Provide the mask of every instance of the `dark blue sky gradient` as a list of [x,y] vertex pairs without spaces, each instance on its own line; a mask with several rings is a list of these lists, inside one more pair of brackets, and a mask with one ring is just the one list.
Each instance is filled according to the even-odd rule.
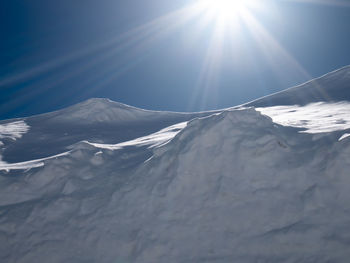
[[[217,68],[215,78],[209,81],[207,76],[200,78],[210,46],[213,26],[199,29],[196,18],[171,30],[163,30],[172,24],[167,20],[149,36],[160,36],[151,42],[145,31],[134,33],[128,38],[128,42],[122,39],[123,34],[158,17],[173,12],[191,1],[136,0],[1,0],[0,8],[0,119],[33,115],[62,108],[92,97],[107,97],[113,100],[139,107],[157,110],[188,111],[210,110],[232,106],[293,86],[341,67],[350,64],[350,8],[345,6],[321,5],[272,0],[265,1],[267,7],[261,11],[254,11],[255,17],[269,33],[307,72],[308,76],[304,75],[276,52],[270,49],[272,59],[268,62],[253,34],[244,24],[240,33],[233,36],[234,48],[230,42],[225,42],[221,50],[224,55]],[[112,39],[121,39],[110,44]]]

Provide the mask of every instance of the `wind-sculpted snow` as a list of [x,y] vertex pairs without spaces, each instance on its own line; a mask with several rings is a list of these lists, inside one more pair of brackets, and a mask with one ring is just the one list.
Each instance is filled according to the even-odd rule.
[[96,147],[97,148],[105,149],[114,150],[122,149],[126,147],[137,146],[148,146],[148,148],[152,148],[165,144],[175,137],[182,129],[186,127],[187,123],[188,122],[186,122],[182,123],[176,124],[161,130],[153,134],[142,137],[129,141],[121,143],[115,144],[107,144],[91,143],[87,141],[84,142],[86,143]]
[[[112,150],[118,150],[122,149],[126,147],[136,146],[137,147],[148,146],[148,148],[153,148],[161,145],[166,143],[172,139],[179,131],[185,127],[187,123],[183,122],[166,128],[156,133],[125,142],[116,144],[109,144],[93,143],[86,141],[79,142],[78,144],[73,145],[69,148],[75,148],[81,147],[86,148],[86,144],[93,146],[97,148]],[[7,173],[13,170],[27,170],[44,166],[46,161],[64,156],[70,154],[70,151],[48,157],[29,161],[24,162],[12,163],[7,163],[0,160],[0,171],[6,171]],[[102,154],[101,150],[95,154]]]
[[52,159],[61,157],[69,154],[69,152],[67,152],[53,156],[48,157],[40,159],[33,160],[24,162],[14,163],[8,163],[0,160],[0,171],[6,171],[7,173],[11,171],[12,170],[29,170],[33,168],[36,168],[44,166],[45,161],[51,160]]
[[346,137],[339,141],[339,132],[326,133],[319,137],[312,134],[300,133],[300,129],[281,126],[252,108],[239,110],[229,110],[206,117],[193,119],[185,125],[164,130],[158,134],[172,133],[160,144],[155,134],[139,140],[131,140],[125,145],[84,143],[72,144],[69,154],[45,161],[45,166],[22,172],[12,176],[0,176],[0,243],[0,262],[30,263],[35,262],[65,263],[96,262],[102,263],[121,262],[145,263],[166,262],[172,263],[283,262],[347,262],[350,257],[350,211],[349,207],[350,193],[350,138]]
[[14,122],[7,123],[3,124],[0,124],[0,139],[8,139],[15,140],[22,137],[29,129],[30,127],[23,121],[16,121]]
[[312,133],[333,132],[331,131],[345,130],[350,129],[350,102],[343,101],[345,102],[329,103],[322,102],[309,104],[304,106],[299,106],[295,105],[289,106],[278,106],[260,108],[256,109],[271,117],[273,121],[282,125],[302,128],[306,130],[302,132]]
[[2,166],[5,162],[2,161],[2,154],[5,149],[6,145],[9,141],[13,142],[14,141],[21,138],[24,134],[28,132],[30,128],[24,121],[20,120],[21,121],[17,121],[6,123],[0,123],[0,171]]
[[339,139],[339,141],[340,141],[349,137],[350,137],[350,134],[348,133],[346,133],[342,135]]

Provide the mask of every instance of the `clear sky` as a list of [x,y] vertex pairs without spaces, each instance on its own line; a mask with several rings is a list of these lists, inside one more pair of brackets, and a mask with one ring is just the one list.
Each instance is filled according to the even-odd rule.
[[171,0],[0,0],[0,119],[32,115],[58,109],[94,97],[104,97],[138,107],[157,110],[188,111],[210,110],[237,105],[274,92],[296,85],[346,65],[350,64],[350,0],[215,0]]

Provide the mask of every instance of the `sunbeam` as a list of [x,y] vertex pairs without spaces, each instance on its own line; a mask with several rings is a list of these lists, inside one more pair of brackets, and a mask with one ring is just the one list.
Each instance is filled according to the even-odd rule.
[[[193,18],[193,12],[190,12],[191,7],[185,7],[170,13],[164,15],[130,30],[105,41],[100,43],[94,43],[80,50],[67,55],[42,64],[15,75],[0,79],[0,87],[5,88],[8,86],[29,80],[41,75],[45,75],[49,72],[53,71],[48,77],[41,79],[39,85],[36,82],[36,87],[21,96],[17,96],[15,100],[0,106],[0,110],[5,111],[15,107],[19,102],[34,98],[50,90],[79,75],[85,75],[84,79],[73,89],[61,95],[66,98],[78,94],[91,94],[105,86],[133,67],[142,60],[142,55],[156,43],[170,34]],[[85,60],[89,61],[80,66],[68,71],[61,77],[54,71],[62,67],[67,68],[81,60]],[[102,69],[92,75],[86,73],[96,67]],[[65,98],[56,98],[57,102]],[[123,53],[122,60],[118,59]],[[91,87],[92,83],[95,86]]]
[[[262,52],[269,63],[271,68],[273,69],[276,76],[283,74],[283,72],[274,58],[283,59],[292,70],[299,74],[307,79],[312,79],[312,76],[301,66],[299,62],[282,47],[268,32],[251,14],[246,13],[245,18],[252,36],[255,38],[256,42],[261,49]],[[312,83],[318,91],[321,96],[326,100],[330,100],[329,95],[320,87],[319,87],[317,82]],[[303,98],[298,98],[302,101],[303,101]]]
[[[180,31],[188,33],[192,47],[201,46],[202,50],[203,64],[198,66],[199,73],[195,87],[191,87],[192,97],[189,101],[189,109],[193,109],[195,105],[200,105],[201,109],[206,109],[206,103],[209,99],[214,100],[220,80],[221,70],[227,70],[223,64],[230,60],[237,66],[230,71],[242,70],[244,63],[247,68],[259,67],[254,64],[253,52],[259,52],[274,74],[281,79],[281,83],[287,79],[293,79],[286,74],[293,72],[302,79],[311,79],[312,77],[285,46],[281,45],[276,36],[272,33],[258,14],[268,11],[278,23],[283,17],[273,7],[278,1],[238,0],[189,0],[187,4],[168,13],[160,13],[154,19],[135,27],[125,29],[124,34],[119,31],[102,40],[89,42],[89,44],[62,56],[56,56],[51,60],[32,67],[22,72],[15,72],[0,77],[0,89],[7,90],[18,84],[28,92],[17,93],[15,99],[0,105],[0,110],[6,112],[18,104],[50,92],[63,86],[68,86],[74,83],[74,89],[69,89],[53,99],[60,100],[74,96],[91,96],[106,88],[114,85],[122,75],[143,62],[150,50],[154,50],[158,43],[171,37]],[[335,0],[282,0],[278,3],[285,2],[346,7],[350,6],[349,1]],[[246,44],[247,35],[251,36],[251,43]]]

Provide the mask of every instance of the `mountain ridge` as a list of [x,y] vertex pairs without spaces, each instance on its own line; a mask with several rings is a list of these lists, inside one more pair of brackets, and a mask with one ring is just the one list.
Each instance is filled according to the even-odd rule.
[[294,87],[289,88],[263,97],[241,105],[242,106],[247,106],[262,107],[282,105],[299,105],[303,106],[310,103],[325,101],[329,102],[350,101],[350,65],[348,65],[343,67]]

